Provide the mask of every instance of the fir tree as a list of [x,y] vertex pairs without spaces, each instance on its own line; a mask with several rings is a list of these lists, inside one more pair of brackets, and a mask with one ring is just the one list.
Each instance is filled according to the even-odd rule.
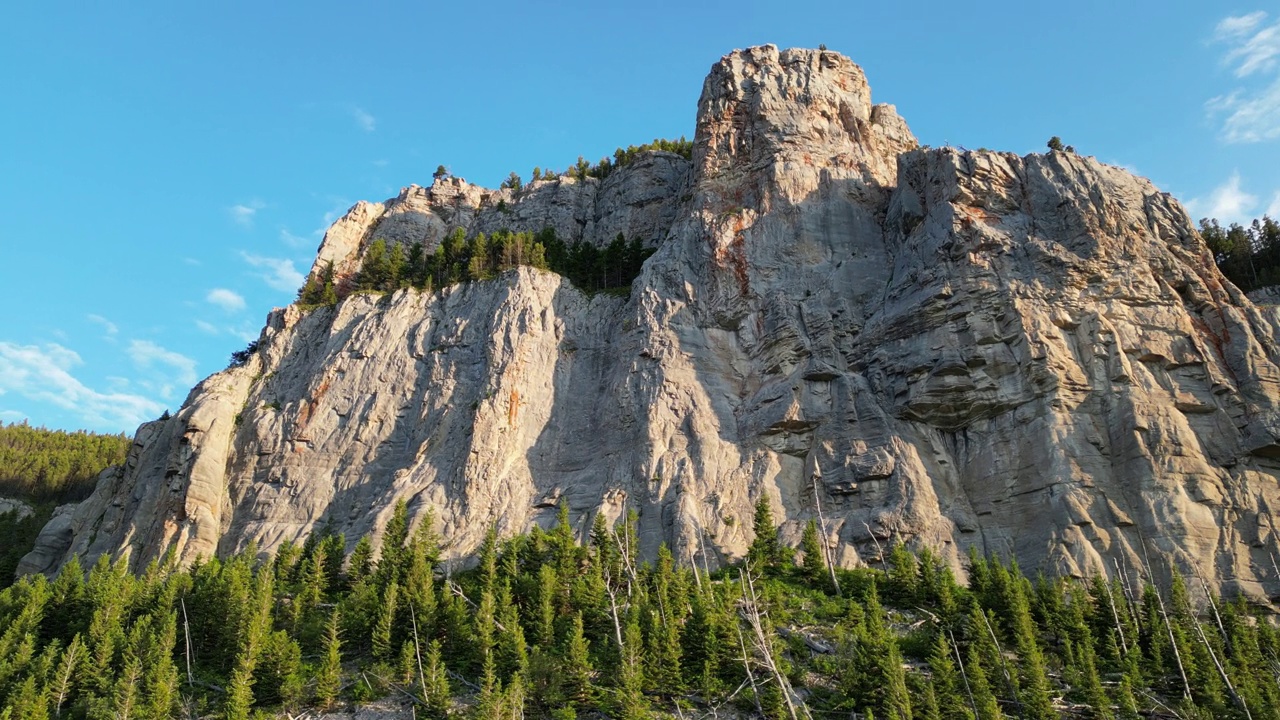
[[316,702],[323,708],[328,708],[332,705],[337,696],[341,680],[341,643],[339,635],[340,619],[338,611],[335,607],[330,617],[327,629],[327,637],[321,663],[317,670],[314,690]]
[[1053,720],[1057,717],[1050,698],[1050,688],[1043,654],[1036,636],[1035,624],[1032,620],[1025,579],[1016,573],[1015,565],[1015,573],[1010,576],[1006,589],[1006,606],[1010,612],[1009,622],[1012,626],[1013,638],[1019,657],[1019,677],[1020,697],[1025,715],[1032,720]]
[[251,602],[241,622],[239,637],[239,652],[227,691],[227,697],[224,713],[227,720],[243,720],[248,717],[254,701],[252,690],[255,670],[266,636],[270,632],[274,585],[273,567],[269,563],[261,567],[256,575]]
[[439,719],[445,718],[448,714],[450,694],[451,693],[441,651],[441,646],[439,640],[432,640],[429,646],[424,663],[424,676],[425,686],[422,691],[430,716]]
[[355,585],[360,581],[372,575],[376,567],[373,548],[368,536],[364,536],[358,541],[351,554],[348,564],[348,577],[351,585]]
[[642,665],[643,643],[638,611],[634,608],[627,614],[625,631],[618,676],[618,685],[616,695],[616,703],[619,716],[625,720],[645,720],[649,713],[642,691],[644,683],[644,674]]
[[[34,676],[28,676],[18,687],[8,706],[0,710],[0,718],[11,718],[15,720],[48,720],[48,698]],[[128,712],[132,709],[126,707],[126,713],[117,717],[123,718],[133,717]]]
[[938,707],[940,718],[947,720],[973,720],[968,694],[964,686],[963,678],[957,670],[954,660],[953,649],[943,631],[939,630],[936,635],[928,657],[928,664],[932,678],[931,689]]
[[756,503],[753,522],[754,538],[748,550],[748,559],[750,564],[758,570],[775,567],[780,564],[782,553],[781,546],[778,536],[778,529],[774,521],[771,506],[767,497],[762,495]]
[[973,698],[973,702],[977,709],[977,720],[999,720],[1004,717],[1001,711],[984,666],[984,662],[980,653],[975,646],[970,646],[965,668]]
[[399,585],[393,580],[384,588],[373,628],[371,642],[374,658],[389,659],[396,644],[392,634],[393,626],[396,614],[399,591]]
[[827,570],[818,535],[817,525],[815,520],[810,519],[806,524],[802,538],[801,546],[803,553],[803,569],[810,582],[821,583],[826,579]]
[[594,688],[592,679],[593,671],[588,649],[590,642],[584,637],[582,616],[579,612],[574,618],[563,644],[563,654],[561,664],[562,683],[566,698],[579,707],[588,707],[594,697]]
[[889,588],[894,599],[905,604],[914,604],[917,600],[918,568],[916,557],[900,542],[896,542],[892,548],[889,557]]

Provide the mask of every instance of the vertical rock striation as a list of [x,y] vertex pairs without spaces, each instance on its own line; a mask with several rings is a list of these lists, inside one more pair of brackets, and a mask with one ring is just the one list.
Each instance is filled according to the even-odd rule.
[[604,244],[620,233],[658,248],[626,298],[585,295],[556,275],[528,268],[435,292],[350,297],[335,308],[274,310],[253,359],[202,381],[173,418],[142,425],[126,465],[104,473],[92,498],[52,521],[21,571],[54,571],[72,554],[126,553],[138,564],[172,550],[182,559],[297,541],[326,524],[354,538],[381,531],[396,499],[406,499],[415,522],[433,509],[453,558],[470,554],[491,525],[507,533],[551,522],[561,502],[584,533],[597,511],[613,518],[635,508],[646,550],[667,542],[683,560],[738,558],[749,544],[752,505],[767,496],[793,542],[821,501],[829,540],[843,564],[872,561],[886,539],[929,545],[958,565],[968,547],[1015,557],[1027,568],[1081,575],[1154,561],[1159,575],[1175,564],[1226,590],[1265,600],[1280,593],[1271,507],[1280,502],[1280,394],[1275,314],[1261,312],[1219,273],[1183,208],[1143,179],[1075,154],[1028,155],[921,148],[891,105],[874,105],[862,70],[837,53],[763,47],[730,53],[711,69],[699,102],[693,159],[650,152],[601,181],[563,178],[492,192],[449,177],[381,204],[359,203],[328,231],[315,262],[350,274],[373,238],[434,245],[456,226],[477,232],[555,228],[562,238]]

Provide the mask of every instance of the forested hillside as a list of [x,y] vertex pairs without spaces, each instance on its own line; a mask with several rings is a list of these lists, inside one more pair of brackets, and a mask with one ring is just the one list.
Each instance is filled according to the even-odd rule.
[[6,425],[0,421],[0,495],[37,500],[49,499],[67,501],[82,499],[92,491],[95,478],[105,467],[124,462],[131,441],[125,434],[107,435],[82,431],[70,432],[31,427],[25,423]]
[[105,435],[80,431],[70,432],[32,427],[25,423],[6,425],[0,421],[0,497],[16,498],[32,506],[34,513],[20,518],[16,513],[0,514],[0,588],[11,582],[18,560],[31,549],[35,538],[57,504],[82,500],[92,491],[96,477],[106,467],[124,462],[131,441],[126,435]]
[[809,525],[800,554],[780,545],[767,504],[757,506],[754,541],[747,562],[709,573],[703,556],[677,560],[663,548],[654,564],[638,563],[633,516],[614,528],[598,517],[586,543],[577,542],[563,509],[558,526],[499,541],[491,533],[474,568],[461,572],[438,563],[438,540],[429,521],[410,534],[404,504],[398,505],[379,554],[365,538],[345,557],[342,538],[325,533],[264,560],[251,552],[182,569],[154,564],[139,578],[102,558],[87,576],[73,562],[55,581],[29,577],[0,594],[0,718],[147,718],[208,715],[237,719],[265,710],[325,707],[390,694],[414,701],[416,717],[571,718],[583,712],[615,717],[754,715],[791,720],[828,717],[932,720],[986,718],[1275,718],[1280,716],[1276,666],[1280,637],[1241,600],[1195,609],[1180,577],[1164,595],[1132,574],[1122,582],[1027,579],[1013,566],[972,556],[969,587],[962,587],[928,550],[916,556],[899,545],[871,569],[833,570],[823,561],[817,526]]
[[1236,285],[1246,291],[1262,287],[1280,284],[1280,223],[1265,215],[1246,226],[1234,223],[1225,228],[1215,219],[1202,219],[1200,225],[1201,233],[1221,271]]
[[568,245],[558,237],[554,229],[546,228],[538,233],[499,231],[487,236],[483,233],[467,238],[465,230],[458,228],[430,253],[419,242],[407,247],[377,239],[371,243],[356,274],[350,278],[335,278],[332,262],[299,289],[298,302],[305,306],[333,304],[352,292],[388,292],[407,287],[429,290],[456,283],[484,280],[515,267],[528,266],[555,272],[569,279],[577,288],[586,292],[611,291],[625,293],[653,251],[634,238],[629,242],[620,234],[603,249],[580,240]]

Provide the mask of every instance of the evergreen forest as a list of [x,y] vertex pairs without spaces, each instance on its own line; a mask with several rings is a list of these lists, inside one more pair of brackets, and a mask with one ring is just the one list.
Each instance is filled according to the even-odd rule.
[[390,292],[407,286],[427,291],[458,283],[490,279],[507,270],[521,266],[549,270],[569,279],[576,287],[586,292],[607,292],[626,295],[644,262],[654,252],[635,237],[629,242],[620,234],[604,249],[580,240],[569,244],[560,239],[552,227],[536,233],[501,230],[487,236],[483,233],[467,238],[465,230],[458,227],[429,253],[420,242],[407,246],[376,239],[367,247],[360,270],[350,278],[336,278],[331,262],[319,274],[313,275],[299,291],[298,302],[304,306],[330,305],[354,292]]
[[33,512],[22,517],[15,511],[0,514],[0,588],[9,585],[18,562],[32,547],[37,536],[57,505],[82,500],[92,492],[98,474],[108,466],[123,463],[131,443],[129,436],[53,430],[30,426],[24,422],[6,425],[0,421],[0,496],[20,500],[32,507]]
[[0,421],[0,495],[40,501],[47,499],[69,502],[83,499],[92,491],[96,477],[106,467],[124,462],[131,440],[128,436],[99,434],[82,431],[71,432],[32,427],[25,423],[4,424]]
[[1280,718],[1277,629],[1240,599],[1194,606],[1189,586],[1177,573],[1164,593],[1127,572],[1112,580],[1027,579],[1013,563],[970,555],[967,587],[926,548],[914,554],[898,543],[871,567],[847,570],[828,565],[817,525],[809,523],[798,551],[781,544],[768,503],[760,502],[753,518],[754,540],[744,560],[713,571],[704,555],[676,559],[664,546],[649,563],[639,557],[634,513],[614,525],[597,516],[588,537],[578,540],[563,506],[556,526],[502,539],[491,532],[468,570],[443,561],[429,514],[412,530],[405,504],[397,505],[378,550],[364,537],[347,552],[344,538],[326,530],[266,558],[251,548],[226,560],[206,559],[186,569],[154,561],[138,576],[103,557],[87,573],[73,560],[55,580],[28,576],[0,594],[0,718],[239,718],[337,706],[387,695],[411,705],[414,717],[501,718],[647,717],[929,720],[1088,718]]
[[1234,222],[1224,229],[1216,219],[1203,219],[1200,223],[1200,231],[1220,270],[1238,287],[1247,292],[1258,288],[1280,284],[1280,222],[1265,216],[1246,226]]

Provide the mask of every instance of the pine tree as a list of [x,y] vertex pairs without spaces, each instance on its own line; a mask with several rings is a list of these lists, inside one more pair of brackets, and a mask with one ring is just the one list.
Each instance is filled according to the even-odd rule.
[[825,582],[827,570],[818,535],[816,520],[810,519],[805,526],[801,544],[803,555],[803,569],[810,582],[818,584]]
[[1000,720],[1004,717],[1001,712],[986,671],[982,657],[976,646],[971,646],[968,653],[965,668],[977,713],[977,720]]
[[55,717],[61,715],[62,709],[76,690],[79,681],[80,669],[86,655],[86,649],[81,635],[77,633],[62,654],[49,684],[50,702],[52,703]]
[[425,686],[422,691],[429,712],[432,717],[439,719],[445,718],[448,712],[451,693],[445,668],[441,653],[441,646],[439,640],[433,640],[430,644],[424,663],[424,674]]
[[378,567],[379,583],[384,588],[400,579],[407,570],[406,544],[408,540],[408,521],[407,504],[401,499],[395,503],[392,515],[384,530]]
[[395,639],[392,634],[393,626],[396,615],[399,590],[399,585],[393,579],[384,589],[374,624],[371,641],[374,657],[380,659],[389,659],[395,646]]
[[876,686],[870,694],[874,698],[876,708],[882,711],[888,719],[911,720],[912,710],[903,667],[903,659],[896,640],[887,626],[887,619],[873,585],[866,601],[866,628],[861,651],[865,668]]
[[351,554],[348,565],[348,574],[349,582],[352,586],[373,574],[376,564],[373,559],[374,553],[371,542],[368,536],[364,536],[358,541]]
[[124,653],[122,669],[115,683],[113,695],[112,714],[118,720],[128,720],[140,716],[141,697],[139,691],[140,680],[142,679],[142,662],[132,647],[128,647]]
[[943,720],[943,716],[939,705],[933,681],[927,680],[921,683],[921,689],[913,694],[918,698],[914,715],[915,720]]
[[940,711],[940,717],[949,720],[973,720],[968,698],[963,685],[963,680],[958,672],[954,661],[953,650],[944,632],[940,629],[936,634],[928,659],[928,663],[932,679],[931,688]]
[[643,643],[638,610],[633,606],[626,616],[626,624],[619,668],[616,701],[619,716],[625,720],[645,720],[649,713],[642,691],[644,680],[642,657]]
[[410,546],[408,568],[405,581],[405,600],[411,612],[411,625],[416,624],[418,633],[423,636],[429,635],[436,622],[437,602],[432,567],[428,555],[428,549],[425,544],[415,540]]
[[176,613],[166,612],[161,621],[159,632],[151,638],[144,657],[144,676],[143,681],[146,697],[146,714],[153,718],[167,718],[173,715],[179,699],[179,677],[178,670],[173,660],[173,652],[176,642]]
[[500,672],[507,677],[527,675],[529,662],[527,641],[520,620],[519,609],[510,587],[509,581],[504,578],[498,594],[498,599],[496,651],[497,664]]
[[328,708],[332,705],[337,696],[341,680],[341,643],[339,635],[340,620],[339,611],[335,608],[330,617],[327,630],[327,637],[324,654],[316,674],[315,697],[317,703],[323,708]]
[[289,708],[295,707],[303,700],[302,655],[300,645],[284,631],[271,632],[266,638],[258,666],[254,689],[255,696],[260,704],[270,705],[279,703]]
[[[1011,701],[1017,701],[1019,696],[1017,677],[1011,672],[1003,654],[992,635],[994,624],[975,601],[971,606],[967,624],[970,641],[970,663],[976,656],[980,661],[989,691],[995,693],[997,689]],[[970,679],[974,684],[975,698],[977,695],[976,682],[972,679],[976,671],[970,670]],[[981,702],[979,704],[979,716],[983,713]]]
[[476,610],[474,635],[476,639],[476,658],[482,670],[481,693],[490,700],[497,691],[497,671],[494,636],[496,613],[494,594],[488,589],[484,589],[481,594],[479,605]]
[[889,558],[889,581],[888,585],[894,599],[904,604],[913,604],[917,602],[918,567],[915,556],[900,542],[896,542],[891,550]]
[[274,588],[273,565],[267,564],[260,567],[256,575],[253,592],[248,611],[241,622],[242,626],[239,635],[239,652],[227,691],[224,715],[228,720],[246,720],[254,701],[252,690],[255,671],[265,638],[270,631]]
[[647,661],[644,674],[649,691],[655,694],[671,695],[679,693],[684,681],[680,671],[681,663],[679,637],[679,627],[674,621],[664,621],[656,609],[650,608],[648,612],[648,646],[645,653]]
[[1014,641],[1019,657],[1019,676],[1020,696],[1026,716],[1032,720],[1054,720],[1057,716],[1052,704],[1044,657],[1036,636],[1036,629],[1031,614],[1025,580],[1020,574],[1015,572],[1010,577],[1006,590],[1006,605],[1011,613],[1008,620],[1012,627]]
[[386,241],[382,239],[375,239],[366,250],[360,270],[357,274],[356,283],[358,289],[383,291],[391,280],[390,258]]
[[539,565],[538,576],[537,613],[535,619],[536,637],[539,645],[549,647],[553,644],[555,636],[554,623],[557,613],[557,580],[555,571],[550,565]]
[[[41,688],[34,675],[29,675],[18,687],[7,707],[0,711],[0,718],[10,717],[14,720],[49,720],[47,693]],[[122,718],[130,717],[125,714]]]
[[758,571],[775,567],[780,564],[782,553],[781,546],[778,535],[778,529],[773,518],[772,509],[767,496],[762,495],[756,503],[753,522],[754,538],[748,550],[748,560],[752,567]]
[[588,707],[593,700],[594,690],[592,679],[593,671],[588,651],[589,643],[584,634],[582,614],[576,613],[568,634],[563,643],[563,654],[561,662],[561,674],[566,697],[578,707],[583,708]]
[[479,590],[493,592],[497,589],[496,584],[498,568],[498,541],[496,527],[490,527],[477,554],[480,583]]

